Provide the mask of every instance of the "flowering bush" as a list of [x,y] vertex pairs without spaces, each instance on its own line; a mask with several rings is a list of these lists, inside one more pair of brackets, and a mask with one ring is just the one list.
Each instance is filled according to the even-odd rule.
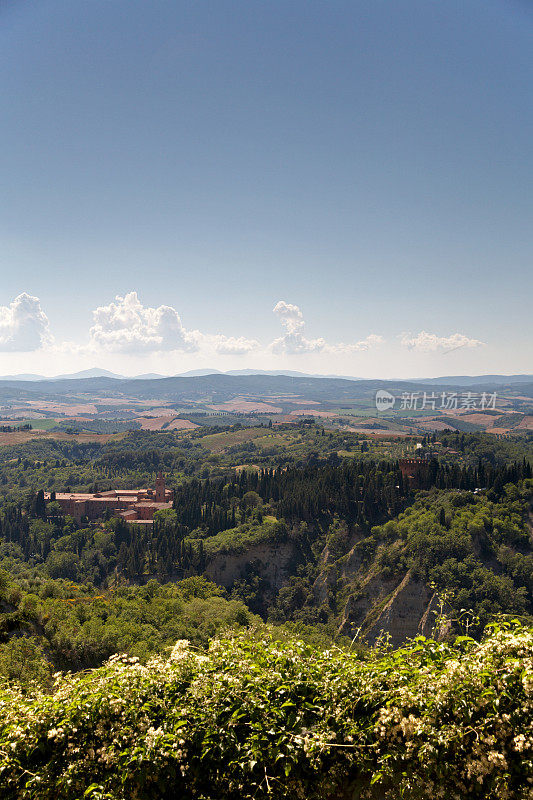
[[518,798],[533,798],[533,630],[515,623],[493,628],[481,644],[462,636],[452,645],[419,638],[396,652],[377,650],[365,655],[340,649],[320,650],[297,641],[281,642],[263,628],[212,641],[208,652],[197,651],[186,641],[178,641],[167,659],[157,657],[144,666],[132,657],[114,656],[104,667],[81,674],[58,675],[53,692],[28,694],[7,685],[0,692],[0,798],[119,800],[169,798],[197,800],[283,798],[334,800],[341,798]]

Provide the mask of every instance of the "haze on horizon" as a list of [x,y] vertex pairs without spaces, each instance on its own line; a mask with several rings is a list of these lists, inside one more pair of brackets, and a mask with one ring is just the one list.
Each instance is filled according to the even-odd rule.
[[533,180],[533,9],[528,3],[511,0],[434,3],[423,0],[328,2],[175,2],[127,0],[17,0],[0,6],[2,212],[0,216],[0,374],[34,373],[53,375],[99,366],[125,375],[153,372],[170,375],[197,368],[297,370],[312,373],[392,378],[532,372]]

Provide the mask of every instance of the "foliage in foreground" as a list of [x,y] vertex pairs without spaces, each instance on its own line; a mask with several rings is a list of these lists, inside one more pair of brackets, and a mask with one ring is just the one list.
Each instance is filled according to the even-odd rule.
[[279,642],[262,629],[212,641],[208,653],[195,651],[185,640],[177,643],[168,659],[159,657],[144,665],[129,657],[115,656],[102,668],[83,674],[58,676],[54,692],[28,694],[9,686],[0,691],[0,798],[106,798],[110,800],[173,798],[200,800],[259,798],[437,798],[531,798],[533,790],[533,630],[512,624],[494,629],[481,644],[463,636],[452,645],[419,638],[396,652],[376,651],[366,656],[341,649],[320,650],[294,640]]

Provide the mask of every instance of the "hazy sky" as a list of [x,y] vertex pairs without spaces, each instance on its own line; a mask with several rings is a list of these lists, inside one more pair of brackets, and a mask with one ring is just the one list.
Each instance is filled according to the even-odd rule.
[[129,374],[152,371],[170,374],[197,367],[238,368],[285,368],[373,377],[533,372],[533,4],[525,0],[325,0],[190,0],[0,0],[0,374],[35,371],[50,374],[98,365]]

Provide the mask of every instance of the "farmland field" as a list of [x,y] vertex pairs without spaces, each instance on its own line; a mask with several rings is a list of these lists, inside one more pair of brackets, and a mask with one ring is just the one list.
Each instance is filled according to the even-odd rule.
[[213,452],[220,452],[229,447],[259,438],[264,437],[265,433],[264,428],[247,428],[241,430],[217,433],[202,437],[201,441],[202,445]]

